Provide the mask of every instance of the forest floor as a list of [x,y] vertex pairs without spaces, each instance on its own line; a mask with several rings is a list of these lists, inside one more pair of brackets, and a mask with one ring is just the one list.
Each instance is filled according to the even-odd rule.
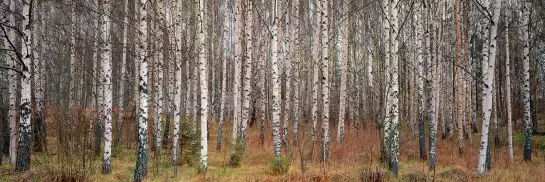
[[[515,162],[510,164],[508,158],[506,140],[500,140],[501,146],[496,152],[492,147],[492,162],[493,168],[484,175],[477,175],[476,171],[480,134],[473,134],[470,140],[466,140],[464,154],[458,154],[458,146],[455,132],[452,138],[442,139],[439,135],[437,141],[437,165],[435,170],[429,170],[428,162],[419,160],[418,137],[414,137],[408,132],[402,132],[400,152],[399,175],[395,178],[379,161],[379,144],[378,131],[371,122],[357,130],[348,128],[343,144],[339,144],[336,140],[336,127],[332,126],[329,161],[326,166],[318,160],[320,146],[319,142],[311,154],[309,137],[310,123],[302,125],[300,135],[301,139],[300,146],[282,146],[283,156],[287,158],[289,168],[287,173],[279,175],[274,175],[269,168],[273,154],[272,138],[270,131],[266,132],[264,144],[259,143],[259,125],[253,125],[248,131],[246,153],[243,158],[241,166],[234,168],[228,166],[231,151],[229,147],[231,131],[230,121],[224,131],[224,147],[220,150],[216,150],[216,125],[211,126],[210,135],[208,143],[208,169],[205,175],[198,175],[196,167],[185,164],[174,168],[170,163],[170,149],[163,149],[161,157],[156,157],[150,152],[147,181],[545,181],[545,136],[533,136],[533,147],[532,162],[522,162],[522,134],[520,130],[515,130],[514,141]],[[0,181],[49,181],[67,179],[80,179],[103,182],[112,181],[132,181],[136,160],[134,142],[125,142],[114,150],[112,162],[112,173],[107,175],[101,175],[101,157],[97,156],[90,159],[78,159],[77,154],[72,157],[61,158],[62,152],[57,152],[61,147],[50,148],[48,152],[34,153],[32,157],[32,166],[30,172],[20,173],[14,173],[14,165],[3,165],[0,169],[1,174]],[[48,141],[50,147],[56,145],[55,137],[50,137]],[[75,154],[86,150],[76,147],[72,147]],[[81,167],[85,161],[88,167]]]

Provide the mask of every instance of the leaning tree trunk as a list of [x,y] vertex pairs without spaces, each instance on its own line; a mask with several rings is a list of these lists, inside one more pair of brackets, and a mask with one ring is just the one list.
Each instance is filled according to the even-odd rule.
[[485,92],[483,104],[484,105],[483,109],[484,115],[482,127],[482,131],[480,143],[481,144],[480,149],[478,161],[477,172],[482,175],[485,171],[485,164],[488,156],[489,144],[489,125],[491,117],[492,106],[493,92],[494,86],[495,64],[495,60],[497,47],[496,44],[497,40],[496,38],[501,6],[501,0],[497,0],[494,4],[493,10],[493,18],[490,24],[490,29],[491,29],[489,38],[490,56],[488,60],[488,70],[486,74],[485,83]]
[[148,0],[139,0],[139,4],[140,12],[139,20],[140,22],[138,28],[139,35],[137,36],[139,43],[137,47],[138,56],[137,58],[140,63],[139,80],[140,80],[139,87],[140,102],[139,106],[138,133],[138,141],[137,158],[135,171],[134,176],[134,181],[141,181],[147,176],[148,156],[148,61],[146,58],[148,54],[147,50],[148,46],[147,38],[148,40],[147,22],[148,16],[147,18],[148,11],[147,13]]
[[23,45],[21,51],[22,64],[21,87],[21,99],[19,117],[20,117],[19,128],[19,137],[16,161],[16,171],[19,172],[27,171],[30,169],[31,151],[31,123],[30,119],[31,113],[31,90],[32,54],[32,32],[30,23],[31,13],[31,1],[23,1],[22,15],[23,17],[22,23],[23,27],[22,38]]
[[104,148],[102,169],[102,173],[106,174],[111,172],[111,162],[112,140],[112,77],[112,65],[111,48],[112,46],[109,40],[111,22],[110,21],[110,7],[109,0],[104,0],[102,3],[102,8],[104,12],[101,16],[103,22],[101,26],[102,35],[101,40],[103,50],[101,51],[102,67],[103,73],[102,84],[104,88],[104,115],[103,120],[105,124],[104,139]]

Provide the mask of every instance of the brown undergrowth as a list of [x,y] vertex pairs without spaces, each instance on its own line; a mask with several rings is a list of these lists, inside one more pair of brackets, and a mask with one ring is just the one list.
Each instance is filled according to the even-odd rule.
[[[209,167],[205,175],[197,175],[197,167],[185,164],[175,168],[170,165],[171,149],[163,149],[161,156],[154,156],[150,150],[150,156],[147,181],[545,181],[545,171],[543,151],[540,146],[544,139],[534,138],[533,162],[522,162],[522,143],[515,142],[515,163],[509,164],[505,142],[496,153],[492,148],[493,164],[493,169],[484,175],[479,175],[475,173],[479,144],[479,134],[474,134],[471,141],[467,140],[463,154],[458,154],[457,138],[437,139],[437,167],[433,170],[428,170],[428,161],[421,161],[418,157],[418,138],[403,130],[401,138],[399,173],[397,177],[390,173],[379,161],[379,141],[378,132],[373,123],[367,123],[367,127],[362,127],[358,130],[347,128],[345,139],[342,144],[336,141],[336,127],[332,126],[329,156],[329,161],[325,164],[319,161],[320,145],[321,137],[318,138],[313,150],[310,140],[310,123],[304,124],[300,127],[300,131],[298,144],[290,143],[282,145],[283,155],[289,165],[288,171],[284,174],[274,174],[269,167],[273,149],[271,130],[266,130],[264,143],[260,145],[259,134],[259,125],[254,125],[248,130],[246,152],[242,157],[242,164],[238,167],[229,167],[229,163],[231,151],[231,122],[226,122],[224,130],[224,145],[220,150],[216,150],[217,127],[213,124],[210,128],[208,163]],[[103,175],[98,172],[92,172],[85,178],[91,181],[132,181],[134,166],[136,162],[134,143],[128,139],[116,151],[112,160],[113,168],[112,173],[108,175]],[[14,167],[3,165],[0,180],[15,181],[23,179],[39,181],[48,181],[39,177],[44,175],[37,160],[60,154],[52,147],[49,152],[37,153],[33,155],[32,168],[30,172],[21,174],[9,173]],[[95,157],[89,162],[100,168],[100,157]],[[49,136],[48,145],[55,145],[55,136]],[[48,162],[56,162],[54,157]],[[292,135],[290,127],[290,139]]]

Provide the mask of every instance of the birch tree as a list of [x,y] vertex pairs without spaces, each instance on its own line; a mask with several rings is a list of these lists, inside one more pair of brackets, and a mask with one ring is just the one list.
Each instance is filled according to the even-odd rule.
[[456,70],[456,77],[455,75],[456,83],[457,103],[457,114],[458,138],[458,150],[459,154],[462,154],[464,149],[464,138],[463,134],[462,113],[464,111],[462,108],[462,96],[461,73],[461,58],[462,60],[461,53],[461,17],[460,0],[455,0],[456,22],[455,26],[456,30],[456,65],[457,63]]
[[321,158],[322,162],[327,163],[328,154],[329,148],[329,104],[330,106],[329,99],[329,60],[328,55],[329,57],[328,46],[329,37],[328,30],[328,5],[326,0],[321,0],[320,4],[322,37],[322,58],[321,62],[322,80],[322,99],[323,103],[322,126],[322,154]]
[[229,0],[223,0],[220,9],[223,16],[221,30],[222,41],[221,39],[222,59],[222,67],[221,90],[221,95],[219,120],[218,127],[217,142],[216,149],[221,149],[222,141],[222,136],[223,126],[225,118],[225,109],[227,97],[227,63],[230,57],[229,47],[230,47],[229,41],[231,34],[229,34],[231,28],[230,25],[231,18],[229,8]]
[[175,7],[175,33],[174,31],[175,37],[175,58],[174,62],[175,74],[174,102],[174,123],[172,153],[172,162],[174,165],[178,165],[179,143],[180,119],[180,101],[182,96],[181,89],[182,84],[181,81],[181,69],[182,47],[182,39],[181,41],[182,35],[181,19],[182,14],[181,7],[181,1],[175,0],[173,3]]
[[109,0],[104,0],[101,5],[104,12],[101,16],[103,22],[101,26],[101,44],[102,49],[101,53],[102,65],[102,71],[103,75],[101,84],[104,88],[104,107],[103,120],[105,124],[104,139],[104,149],[103,158],[102,173],[106,174],[111,172],[111,163],[112,135],[112,95],[113,97],[112,88],[112,73],[111,42],[109,41],[110,31],[111,24],[109,14],[110,16],[110,4]]
[[199,63],[199,68],[200,94],[201,101],[200,108],[201,113],[200,120],[200,140],[201,146],[200,157],[199,172],[206,171],[207,167],[207,159],[208,151],[207,138],[208,106],[208,83],[207,64],[205,54],[206,49],[205,45],[205,32],[204,34],[206,24],[205,20],[204,7],[204,0],[199,0],[198,26],[198,37]]
[[299,24],[299,0],[295,0],[291,3],[293,3],[293,13],[294,17],[293,22],[293,31],[290,35],[294,46],[292,49],[293,50],[294,70],[294,95],[293,114],[294,112],[293,119],[293,142],[295,145],[298,141],[298,130],[300,119],[300,91],[300,69],[299,71],[300,65],[300,54],[299,52],[300,48],[299,43],[300,45],[299,33],[300,29]]
[[532,151],[531,140],[532,131],[531,124],[530,97],[530,88],[529,57],[529,26],[530,11],[531,5],[529,1],[525,1],[522,5],[522,19],[521,28],[523,48],[522,57],[523,55],[523,86],[522,90],[524,109],[523,121],[524,123],[524,148],[523,155],[524,161],[531,161],[531,155]]
[[[17,130],[16,126],[17,124],[16,120],[17,108],[16,110],[18,80],[19,78],[17,72],[15,71],[17,67],[17,62],[16,57],[14,52],[9,55],[12,59],[8,61],[8,65],[11,69],[8,70],[9,98],[8,124],[9,126],[9,151],[8,160],[9,164],[16,164],[17,154]],[[17,40],[17,33],[14,29],[9,32],[9,40]],[[15,11],[15,2],[11,2],[8,8],[12,11]],[[9,17],[9,21],[15,23],[15,15],[10,13]],[[8,39],[5,39],[7,44],[9,44]]]
[[480,147],[477,171],[479,174],[483,174],[485,171],[486,154],[489,147],[489,133],[489,126],[492,108],[492,102],[493,96],[495,68],[496,46],[497,39],[496,39],[500,13],[501,5],[501,0],[495,0],[493,8],[493,17],[490,23],[490,34],[489,39],[490,56],[488,60],[488,69],[485,80],[485,92],[483,105],[487,106],[483,108],[484,115],[482,127],[482,132],[480,142],[481,146]]
[[232,139],[232,145],[233,149],[231,153],[231,159],[233,160],[236,154],[235,147],[237,143],[237,136],[241,118],[241,98],[240,100],[241,92],[241,88],[242,84],[241,82],[242,60],[242,44],[243,38],[242,34],[243,28],[243,21],[242,0],[235,0],[235,39],[234,37],[235,43],[235,52],[234,57],[235,61],[234,76],[234,88],[233,86],[234,112],[233,128]]
[[[510,20],[508,19],[510,15],[510,11],[508,10],[507,10],[505,15],[504,20],[506,24],[505,35],[505,62],[506,66],[505,70],[506,82],[506,97],[507,103],[506,107],[507,113],[507,130],[508,134],[507,138],[508,142],[508,153],[510,162],[513,163],[514,159],[513,150],[513,142],[512,137],[513,139],[512,122],[512,101],[511,97],[510,66],[510,47],[509,30]],[[509,0],[507,2],[507,3],[508,8],[511,4]]]
[[147,53],[148,45],[147,41],[148,37],[147,24],[148,17],[147,13],[148,0],[139,0],[138,3],[139,3],[138,8],[140,9],[139,20],[138,33],[137,37],[138,41],[137,50],[138,55],[137,60],[138,58],[140,64],[139,77],[139,93],[140,99],[139,103],[138,136],[138,141],[137,158],[135,171],[134,176],[134,181],[141,181],[147,176],[148,156],[148,58],[147,60],[148,52]]
[[[320,0],[314,0],[315,3],[309,3],[309,10],[315,9],[316,16],[314,20],[314,26],[313,28],[314,32],[312,36],[313,43],[312,46],[313,68],[313,72],[312,81],[313,85],[312,90],[312,123],[311,138],[312,148],[314,147],[316,139],[317,128],[318,116],[318,89],[319,65],[318,67],[319,61],[319,40],[320,42],[319,36],[321,28],[320,27],[321,18],[320,7]],[[317,7],[312,6],[316,4]]]
[[30,119],[31,113],[31,78],[32,66],[31,68],[32,60],[32,31],[30,22],[32,1],[25,0],[23,1],[22,14],[23,18],[22,23],[23,27],[22,36],[22,40],[23,44],[21,50],[22,65],[21,84],[21,93],[19,117],[20,117],[19,126],[19,137],[16,160],[16,166],[15,171],[18,172],[28,171],[30,169],[31,151],[31,123]]
[[422,16],[423,11],[422,10],[424,5],[419,1],[417,1],[415,6],[416,6],[415,18],[416,20],[416,30],[417,62],[417,69],[418,73],[417,77],[418,93],[418,111],[419,119],[418,123],[419,131],[419,143],[420,159],[424,161],[427,157],[426,153],[425,136],[424,110],[424,77],[423,54],[423,35],[424,30],[423,28],[424,20]]
[[241,126],[240,135],[240,139],[243,150],[246,144],[246,132],[250,118],[250,96],[251,88],[252,66],[252,46],[253,48],[252,39],[252,29],[253,24],[252,15],[252,4],[250,0],[247,0],[245,4],[246,6],[245,16],[246,18],[245,28],[246,48],[246,57],[244,63],[244,81],[243,96]]
[[157,43],[156,48],[158,53],[155,64],[156,72],[156,79],[154,84],[154,88],[156,96],[155,101],[156,99],[155,106],[155,141],[156,145],[155,151],[155,155],[159,155],[160,153],[162,138],[162,118],[164,110],[162,103],[163,103],[164,97],[163,89],[164,87],[163,71],[165,62],[163,52],[164,54],[164,45],[163,34],[165,22],[165,9],[162,1],[157,2],[158,10],[158,21],[156,24],[157,29],[156,30],[156,39]]
[[122,135],[122,126],[124,114],[124,107],[125,85],[125,81],[127,77],[126,73],[127,51],[128,45],[127,41],[128,37],[128,28],[129,21],[128,17],[129,11],[129,2],[128,0],[124,0],[123,30],[122,37],[123,40],[122,45],[122,60],[120,68],[121,69],[120,73],[121,80],[119,83],[119,91],[121,94],[118,99],[118,105],[119,111],[118,116],[117,129],[115,139],[115,145],[118,145],[121,139]]
[[274,149],[274,166],[280,166],[281,154],[280,127],[280,114],[281,110],[280,105],[281,101],[280,84],[279,72],[278,63],[278,25],[280,21],[278,11],[278,0],[274,0],[273,12],[272,33],[271,48],[272,56],[271,54],[272,76],[273,97],[272,112],[273,147]]
[[34,149],[37,151],[43,151],[44,148],[46,148],[46,139],[45,106],[45,61],[44,57],[45,37],[45,32],[46,24],[45,19],[46,13],[45,4],[42,0],[37,6],[36,9],[41,12],[39,15],[39,20],[34,15],[37,25],[33,26],[40,31],[33,31],[34,35],[34,46],[33,50],[34,58],[34,87],[36,108],[35,123],[36,126],[34,130],[35,132],[34,143],[35,141]]
[[[348,53],[348,18],[342,19],[341,26],[339,36],[339,52],[340,56],[339,56],[341,64],[341,70],[340,96],[339,111],[338,126],[337,141],[342,142],[344,138],[344,122],[345,118],[346,88],[347,71]],[[344,0],[342,5],[343,11],[344,16],[347,16],[349,8],[348,7],[349,4],[347,0]]]
[[391,12],[392,16],[391,25],[391,39],[393,43],[391,48],[392,60],[392,65],[391,72],[392,78],[391,82],[392,86],[391,95],[392,102],[391,109],[391,121],[390,130],[388,134],[392,136],[388,137],[391,139],[389,149],[390,147],[390,162],[389,169],[397,175],[398,171],[399,153],[399,106],[398,91],[399,89],[398,78],[399,42],[398,38],[400,29],[399,26],[399,20],[398,16],[399,12],[399,0],[394,0],[391,6]]

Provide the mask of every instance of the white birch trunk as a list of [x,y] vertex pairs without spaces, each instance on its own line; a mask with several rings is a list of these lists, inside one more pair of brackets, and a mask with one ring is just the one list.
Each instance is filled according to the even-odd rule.
[[173,32],[175,35],[175,57],[174,61],[175,75],[174,98],[174,105],[173,103],[174,111],[174,128],[173,133],[172,162],[174,165],[178,165],[179,143],[180,119],[180,101],[182,96],[181,89],[182,84],[181,81],[181,69],[182,47],[182,31],[181,22],[182,20],[181,1],[176,0],[173,3],[175,7],[175,23],[175,32]]
[[246,132],[250,118],[249,113],[250,115],[250,94],[251,88],[252,66],[252,46],[253,48],[252,39],[252,32],[253,28],[252,27],[253,23],[252,16],[252,4],[250,1],[246,1],[246,10],[245,14],[246,20],[245,26],[246,49],[246,57],[244,63],[244,78],[243,99],[241,124],[241,128],[240,135],[241,143],[244,147],[246,144]]
[[518,30],[520,30],[522,34],[523,50],[523,91],[522,91],[524,107],[524,116],[523,116],[525,132],[524,137],[524,151],[523,157],[525,161],[531,161],[531,154],[532,150],[531,141],[532,129],[531,125],[530,98],[530,86],[529,59],[529,24],[528,24],[530,16],[531,2],[527,1],[523,3],[522,14],[522,25],[521,23],[522,28]]
[[298,130],[300,118],[299,117],[300,105],[299,107],[300,101],[299,102],[300,94],[300,81],[299,74],[300,76],[299,70],[300,64],[299,55],[299,42],[300,44],[299,35],[299,0],[294,0],[293,3],[294,10],[293,15],[294,15],[293,24],[293,31],[291,34],[294,47],[292,49],[294,53],[293,55],[294,65],[294,93],[293,114],[294,112],[293,119],[293,143],[298,142]]
[[[76,76],[75,74],[76,72],[76,25],[77,20],[76,18],[76,1],[72,0],[71,7],[71,20],[70,18],[71,23],[70,46],[70,82],[69,87],[70,85],[69,94],[69,109],[74,109],[75,88]],[[72,127],[73,122],[74,121],[70,120],[70,127]]]
[[235,51],[234,86],[234,97],[233,95],[234,103],[234,119],[233,124],[232,143],[233,147],[232,154],[233,156],[235,153],[234,146],[236,146],[238,130],[240,125],[241,115],[241,88],[242,84],[241,82],[242,60],[242,44],[243,38],[242,33],[243,29],[242,0],[235,0]]
[[103,50],[101,52],[103,76],[102,80],[102,84],[104,88],[104,115],[103,120],[105,124],[104,139],[104,149],[103,158],[102,173],[107,174],[111,172],[111,162],[112,138],[112,94],[113,96],[112,87],[112,65],[111,48],[112,46],[109,40],[110,32],[110,28],[111,24],[109,14],[110,16],[110,7],[109,0],[104,0],[102,3],[102,8],[104,12],[101,16],[103,22],[101,26],[102,35],[101,40]]
[[148,44],[147,40],[148,38],[147,23],[148,15],[147,8],[148,4],[147,0],[139,0],[139,5],[140,11],[138,31],[138,39],[139,43],[137,47],[138,57],[137,59],[140,61],[140,66],[139,79],[140,81],[139,86],[140,98],[138,126],[138,141],[137,158],[135,171],[134,176],[134,181],[141,181],[147,176],[148,156],[148,60],[147,58],[148,54],[147,50],[148,48]]
[[329,109],[330,105],[329,100],[329,60],[328,55],[329,57],[328,46],[329,39],[328,28],[328,2],[324,0],[321,0],[320,7],[321,5],[321,15],[322,15],[321,19],[322,39],[322,58],[321,62],[322,66],[321,70],[322,72],[322,99],[323,103],[322,135],[322,162],[327,163],[329,144]]
[[159,19],[157,24],[156,22],[157,32],[156,38],[157,43],[156,47],[158,55],[156,61],[155,69],[156,82],[154,83],[156,95],[157,98],[154,99],[156,100],[155,107],[156,107],[155,114],[155,124],[156,146],[155,150],[156,154],[160,154],[161,145],[162,141],[162,123],[163,109],[162,104],[164,99],[163,86],[164,81],[163,76],[163,69],[165,68],[163,65],[165,60],[163,55],[164,51],[163,33],[163,29],[165,21],[164,14],[165,16],[165,10],[164,6],[162,2],[158,2],[157,5],[159,8]]
[[275,0],[273,6],[274,16],[272,28],[271,52],[272,52],[271,60],[272,68],[272,83],[273,91],[272,118],[273,140],[274,154],[275,158],[274,159],[274,163],[276,166],[280,165],[281,155],[280,127],[280,117],[281,109],[280,105],[281,101],[281,96],[279,72],[278,59],[278,24],[280,20],[278,13],[278,0]]
[[[514,160],[513,147],[513,142],[512,137],[513,139],[512,122],[512,108],[511,93],[510,70],[510,49],[509,28],[510,22],[508,19],[510,14],[508,9],[506,12],[505,21],[506,25],[505,34],[505,50],[506,48],[505,56],[506,60],[505,61],[506,66],[505,70],[506,78],[506,97],[507,103],[506,107],[507,113],[507,117],[508,147],[509,162],[512,164]],[[511,5],[508,0],[508,2],[507,6]]]
[[390,87],[391,89],[388,93],[388,98],[390,106],[386,113],[388,119],[385,124],[386,125],[385,130],[386,142],[388,149],[389,170],[397,174],[398,170],[399,144],[399,121],[398,96],[397,96],[399,88],[398,79],[398,61],[399,57],[398,50],[399,45],[398,38],[399,32],[398,9],[398,0],[394,0],[389,6],[389,10],[391,13],[391,18],[389,22],[390,36],[390,51],[388,55],[391,55],[391,68],[387,71],[391,78],[389,81],[391,83]]
[[22,40],[23,44],[21,50],[21,56],[23,63],[22,67],[21,86],[21,91],[20,110],[19,115],[20,119],[19,124],[19,137],[16,160],[16,172],[28,171],[30,169],[31,153],[31,115],[31,80],[32,66],[31,68],[32,60],[32,33],[30,21],[31,15],[31,1],[23,1],[22,16],[23,16],[22,25],[23,29],[22,34]]
[[[342,22],[339,34],[339,46],[338,44],[339,52],[339,61],[341,64],[341,70],[340,96],[339,111],[338,126],[337,141],[342,142],[344,138],[344,130],[345,126],[344,126],[346,102],[346,94],[347,90],[346,87],[348,68],[348,27],[348,18],[344,18]],[[343,11],[344,16],[347,16],[349,8],[348,5],[349,5],[348,1],[343,1]]]
[[[311,138],[312,146],[315,145],[317,129],[318,115],[318,88],[319,66],[318,68],[319,60],[319,48],[320,38],[319,40],[320,28],[321,17],[320,10],[320,0],[314,0],[316,3],[310,3],[310,9],[316,9],[315,15],[316,15],[314,22],[314,32],[312,36],[313,42],[312,46],[313,68],[313,73],[312,80],[313,84],[312,91],[312,106],[311,110],[312,114],[312,125]],[[317,7],[312,6],[316,4]]]
[[[17,97],[17,85],[19,77],[17,73],[14,69],[17,69],[17,61],[14,54],[12,53],[10,54],[11,60],[8,61],[8,66],[12,69],[8,70],[9,96],[9,109],[8,114],[9,136],[9,151],[8,160],[9,164],[15,164],[17,156],[17,126],[16,117],[17,111],[16,107]],[[16,40],[17,34],[15,30],[10,30],[9,40]],[[15,22],[15,18],[14,14],[9,14],[9,22]],[[10,7],[11,11],[15,11],[15,2],[11,2]],[[6,38],[6,45],[9,44]]]
[[199,56],[199,65],[200,97],[200,112],[201,110],[200,119],[200,131],[201,135],[200,138],[201,142],[200,161],[199,171],[206,171],[207,167],[207,155],[208,151],[207,138],[208,107],[208,80],[207,63],[205,55],[206,48],[205,45],[205,28],[206,24],[204,10],[204,0],[199,0],[199,6],[198,23],[199,21],[198,30],[198,38]]
[[488,69],[485,80],[485,90],[484,105],[487,106],[483,108],[484,114],[480,144],[481,144],[479,154],[477,170],[478,174],[483,174],[485,171],[486,151],[488,146],[489,139],[488,135],[489,131],[489,125],[491,117],[492,105],[493,94],[494,86],[495,64],[496,51],[497,49],[496,45],[497,41],[496,37],[501,7],[501,0],[497,0],[494,2],[493,13],[493,18],[490,24],[490,39],[489,43],[490,51],[490,56],[488,62]]

